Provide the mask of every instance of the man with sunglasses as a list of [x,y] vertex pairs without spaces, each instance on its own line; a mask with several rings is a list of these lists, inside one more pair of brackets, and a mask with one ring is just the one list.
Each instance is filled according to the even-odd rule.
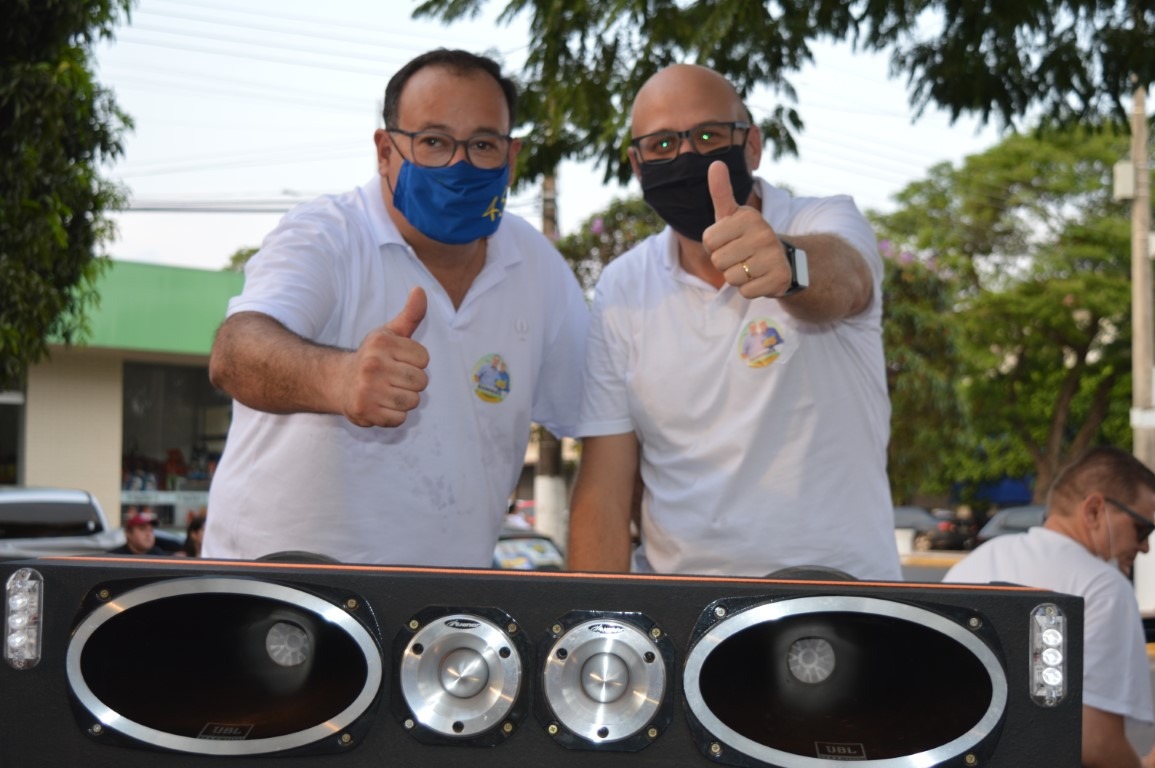
[[1148,538],[1155,528],[1155,474],[1131,454],[1112,447],[1097,447],[1083,454],[1058,475],[1049,490],[1045,523],[1022,534],[1003,535],[981,545],[948,571],[945,581],[975,583],[1010,582],[1084,597],[1082,766],[1155,767],[1155,749],[1140,759],[1126,737],[1125,719],[1152,724],[1153,712],[1149,665],[1141,619],[1133,587],[1129,580],[1137,553],[1149,551]]
[[574,274],[551,244],[531,224],[503,210],[520,141],[509,134],[516,123],[516,88],[494,61],[467,52],[439,49],[417,57],[397,71],[385,89],[384,128],[374,133],[376,174],[367,184],[344,195],[322,197],[287,214],[246,267],[244,291],[231,302],[210,358],[211,381],[236,399],[226,449],[211,486],[203,556],[248,559],[286,551],[303,551],[345,562],[490,567],[511,492],[520,476],[532,420],[560,435],[570,435],[576,422],[588,311]]
[[[799,198],[752,175],[762,160],[762,138],[733,86],[715,71],[699,66],[675,65],[658,72],[642,86],[633,105],[630,159],[647,202],[670,226],[608,264],[596,289],[581,423],[582,459],[571,507],[569,566],[574,569],[761,576],[789,568],[822,565],[864,579],[901,579],[886,466],[890,414],[881,338],[883,265],[873,231],[849,197]],[[635,484],[640,481],[640,546],[631,551],[631,515]]]

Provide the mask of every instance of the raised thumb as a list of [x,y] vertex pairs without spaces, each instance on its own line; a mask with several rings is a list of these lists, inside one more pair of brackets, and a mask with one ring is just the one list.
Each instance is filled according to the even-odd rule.
[[414,287],[408,295],[406,304],[402,309],[385,327],[394,334],[408,338],[411,336],[424,318],[427,310],[427,297],[422,287]]
[[710,194],[714,205],[715,221],[718,221],[733,214],[739,207],[735,199],[730,178],[729,169],[723,161],[715,161],[708,167],[708,182]]

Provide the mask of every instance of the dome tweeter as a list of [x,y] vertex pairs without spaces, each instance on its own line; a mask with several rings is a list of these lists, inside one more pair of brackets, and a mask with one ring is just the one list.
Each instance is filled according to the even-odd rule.
[[568,748],[616,751],[635,751],[645,748],[668,729],[672,713],[670,673],[674,650],[666,634],[644,615],[633,613],[574,611],[556,622],[542,644],[541,699],[538,715],[557,742]]
[[404,727],[423,743],[493,746],[511,735],[524,717],[526,694],[524,671],[528,662],[529,644],[517,624],[506,613],[492,609],[463,609],[429,608],[412,619],[397,640],[399,657],[396,678],[400,696],[395,697],[395,713]]
[[702,752],[718,762],[750,766],[751,760],[783,768],[821,768],[833,760],[852,760],[857,765],[908,768],[941,764],[963,755],[984,758],[994,747],[1007,708],[1008,683],[995,636],[984,632],[985,622],[971,612],[954,609],[955,616],[903,602],[850,595],[759,600],[750,598],[716,601],[700,617],[685,663],[683,682],[691,729]]

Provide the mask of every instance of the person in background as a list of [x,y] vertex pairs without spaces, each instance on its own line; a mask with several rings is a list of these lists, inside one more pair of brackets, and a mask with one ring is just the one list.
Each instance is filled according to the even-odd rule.
[[1155,747],[1140,759],[1126,737],[1126,718],[1149,724],[1155,721],[1152,702],[1151,675],[1142,623],[1130,578],[1137,553],[1149,551],[1148,539],[1155,527],[1155,474],[1128,452],[1112,447],[1094,447],[1059,472],[1048,492],[1045,523],[1024,533],[999,536],[979,546],[949,570],[943,581],[972,583],[1007,582],[1080,596],[1084,599],[1082,765],[1088,768],[1152,768],[1155,764]]
[[[673,65],[655,74],[640,88],[633,107],[629,157],[647,202],[669,226],[608,264],[596,286],[581,419],[582,458],[572,500],[568,560],[570,569],[763,576],[792,567],[823,566],[863,579],[901,579],[886,464],[890,412],[882,344],[882,262],[873,230],[849,197],[799,198],[752,175],[762,162],[762,138],[733,86],[717,72],[700,66]],[[640,545],[631,547],[631,510],[636,477],[641,476]]]
[[385,91],[383,128],[373,134],[377,174],[369,183],[344,195],[323,197],[289,212],[246,266],[243,294],[233,300],[213,346],[209,378],[236,401],[227,443],[210,489],[203,557],[252,559],[280,552],[310,552],[344,562],[488,567],[523,463],[533,421],[557,435],[571,435],[577,420],[588,311],[575,275],[551,243],[529,223],[504,209],[520,140],[510,136],[516,121],[516,88],[493,60],[462,51],[439,49],[416,57],[394,74]]
[[108,551],[112,554],[147,555],[171,555],[168,551],[157,545],[156,541],[155,530],[157,519],[154,513],[146,508],[131,507],[122,525],[125,532],[126,544]]
[[184,543],[182,550],[185,556],[193,558],[200,557],[204,535],[204,529],[207,515],[205,509],[198,512],[189,514]]

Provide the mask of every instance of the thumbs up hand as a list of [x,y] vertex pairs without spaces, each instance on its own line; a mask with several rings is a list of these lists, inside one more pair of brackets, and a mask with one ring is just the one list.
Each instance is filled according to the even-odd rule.
[[343,412],[350,422],[359,426],[397,427],[404,423],[408,412],[420,404],[420,394],[429,383],[425,369],[429,362],[429,350],[411,338],[427,312],[427,296],[422,288],[416,287],[411,290],[404,307],[391,321],[369,333],[351,358],[343,383]]
[[758,210],[748,206],[739,206],[734,196],[727,166],[722,161],[716,161],[708,168],[708,181],[715,212],[715,224],[706,229],[703,235],[703,244],[714,266],[723,276],[726,282],[737,287],[741,295],[749,299],[765,296],[774,297],[780,296],[788,290],[791,283],[791,273],[782,244],[775,232]]

